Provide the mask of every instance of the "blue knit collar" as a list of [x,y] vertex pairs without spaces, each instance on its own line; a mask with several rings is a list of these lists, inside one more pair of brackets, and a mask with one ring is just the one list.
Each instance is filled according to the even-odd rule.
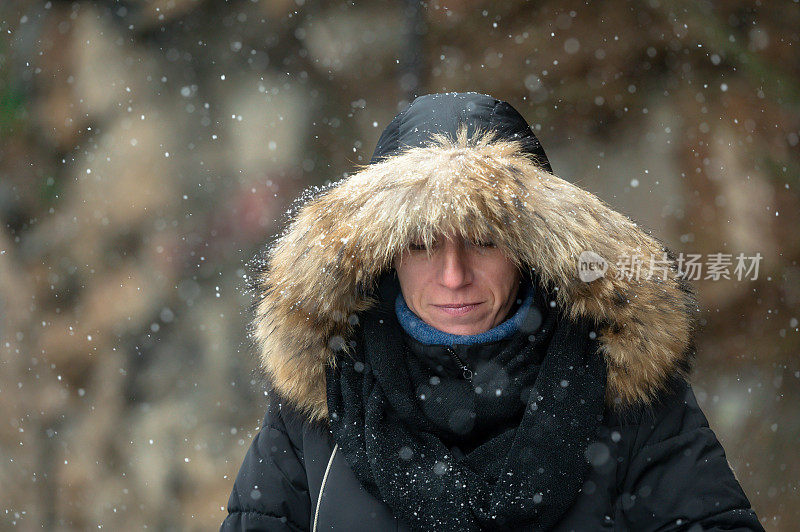
[[488,331],[471,335],[462,335],[447,333],[431,326],[418,317],[407,305],[401,291],[398,293],[395,303],[395,309],[397,317],[402,327],[409,336],[424,344],[433,345],[471,345],[497,341],[510,337],[519,330],[533,302],[533,290],[531,284],[527,282],[521,286],[523,300],[516,312],[509,318]]

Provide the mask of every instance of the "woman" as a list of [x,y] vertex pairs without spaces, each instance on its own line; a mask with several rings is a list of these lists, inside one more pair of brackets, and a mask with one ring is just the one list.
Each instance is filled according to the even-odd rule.
[[[666,530],[763,530],[687,383],[691,365],[694,297],[672,262],[657,275],[617,276],[623,257],[663,255],[662,245],[590,194],[553,175],[544,152],[525,120],[507,103],[473,93],[420,96],[391,122],[381,136],[370,165],[308,199],[266,256],[253,330],[270,383],[268,412],[235,481],[222,530],[593,530],[597,529]],[[587,283],[578,276],[577,261],[583,251],[607,260],[608,271]]]

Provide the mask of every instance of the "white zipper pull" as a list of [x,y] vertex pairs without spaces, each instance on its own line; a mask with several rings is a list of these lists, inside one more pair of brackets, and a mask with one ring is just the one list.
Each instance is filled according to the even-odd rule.
[[455,350],[448,346],[447,351],[453,356],[457,363],[462,369],[462,376],[467,380],[471,381],[473,376],[473,371],[465,364],[463,362],[460,357],[456,354]]

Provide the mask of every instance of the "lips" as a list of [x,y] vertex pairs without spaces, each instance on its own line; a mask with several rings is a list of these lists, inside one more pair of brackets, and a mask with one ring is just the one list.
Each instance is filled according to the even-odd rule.
[[478,307],[482,303],[478,302],[479,303],[460,303],[454,304],[434,305],[436,308],[445,313],[452,316],[461,316],[466,314],[472,311]]

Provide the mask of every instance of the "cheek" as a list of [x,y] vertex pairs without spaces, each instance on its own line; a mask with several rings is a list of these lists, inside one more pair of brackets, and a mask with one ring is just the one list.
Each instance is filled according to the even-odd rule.
[[516,266],[504,256],[496,258],[486,265],[484,270],[486,274],[484,278],[497,298],[501,301],[505,300],[507,295],[516,284],[518,275]]
[[412,260],[406,260],[399,264],[395,268],[397,272],[398,278],[404,298],[408,301],[416,301],[422,295],[425,281],[424,276],[425,272],[425,268],[416,261]]

